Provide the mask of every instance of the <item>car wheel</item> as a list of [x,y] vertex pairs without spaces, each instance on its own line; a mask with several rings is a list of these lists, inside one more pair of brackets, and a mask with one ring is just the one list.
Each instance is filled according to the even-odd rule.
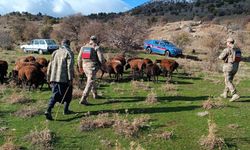
[[153,53],[152,52],[151,48],[149,47],[146,49],[149,54]]
[[44,52],[40,49],[39,48],[38,53],[42,55],[43,53]]
[[23,52],[26,53],[27,53],[27,51],[24,47],[23,49]]
[[167,57],[171,56],[170,55],[169,51],[165,51],[165,56]]

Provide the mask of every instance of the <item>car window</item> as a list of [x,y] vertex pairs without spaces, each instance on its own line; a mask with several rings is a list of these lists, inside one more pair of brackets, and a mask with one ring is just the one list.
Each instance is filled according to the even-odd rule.
[[42,45],[46,44],[45,43],[45,41],[43,40],[39,40],[39,44]]
[[49,45],[56,45],[55,41],[53,40],[46,40],[46,43]]
[[163,46],[166,44],[162,42],[159,44]]
[[38,45],[39,43],[39,41],[38,40],[34,40],[34,43],[32,44]]
[[159,42],[157,41],[155,41],[155,44],[159,44]]

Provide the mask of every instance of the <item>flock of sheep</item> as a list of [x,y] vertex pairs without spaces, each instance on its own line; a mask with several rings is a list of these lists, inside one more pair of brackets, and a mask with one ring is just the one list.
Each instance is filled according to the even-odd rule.
[[[143,78],[144,74],[149,82],[153,76],[153,81],[158,81],[158,76],[162,73],[169,81],[173,72],[178,68],[179,64],[175,60],[169,59],[158,59],[154,62],[148,58],[137,58],[139,57],[134,58],[126,59],[124,55],[117,55],[105,62],[100,68],[101,72],[101,80],[105,72],[109,74],[111,79],[113,73],[117,82],[122,79],[124,71],[130,68],[132,77],[133,79],[138,78]],[[17,60],[13,69],[9,74],[9,79],[15,82],[15,84],[21,87],[29,87],[29,91],[31,87],[35,88],[39,88],[38,87],[42,88],[44,83],[48,83],[46,79],[47,72],[47,68],[49,63],[49,61],[42,57],[35,58],[34,56],[30,56],[26,57],[22,57]],[[0,60],[0,81],[2,84],[4,83],[8,73],[8,64],[5,60]],[[84,76],[84,72],[79,72],[78,66],[76,66],[75,76],[80,80],[80,83],[82,83]]]

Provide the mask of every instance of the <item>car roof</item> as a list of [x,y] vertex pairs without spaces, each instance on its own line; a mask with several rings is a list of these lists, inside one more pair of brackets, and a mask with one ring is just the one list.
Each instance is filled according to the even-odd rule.
[[32,39],[35,40],[54,40],[52,39]]

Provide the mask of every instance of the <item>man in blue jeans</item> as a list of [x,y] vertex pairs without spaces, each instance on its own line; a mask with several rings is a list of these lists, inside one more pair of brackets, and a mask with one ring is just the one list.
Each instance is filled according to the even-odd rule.
[[53,108],[56,102],[64,103],[64,114],[69,114],[72,112],[69,110],[69,106],[72,99],[72,84],[74,73],[74,55],[70,48],[70,41],[65,39],[61,42],[62,46],[57,50],[53,52],[51,60],[48,66],[47,74],[47,78],[50,83],[51,83],[52,89],[52,95],[49,102],[48,107],[45,113],[46,119],[50,120],[54,120],[51,114]]

